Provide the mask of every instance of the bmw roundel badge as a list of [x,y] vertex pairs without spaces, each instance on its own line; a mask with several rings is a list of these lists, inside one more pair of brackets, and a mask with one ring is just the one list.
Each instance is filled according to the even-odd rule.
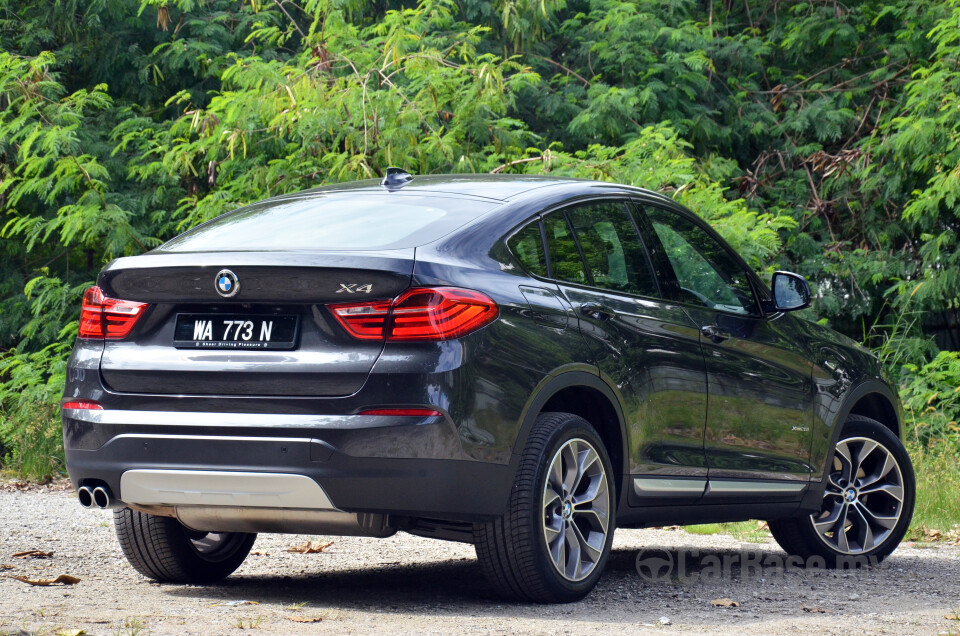
[[215,287],[218,294],[223,297],[228,298],[233,297],[239,291],[240,285],[238,278],[230,269],[223,269],[218,272],[215,279]]

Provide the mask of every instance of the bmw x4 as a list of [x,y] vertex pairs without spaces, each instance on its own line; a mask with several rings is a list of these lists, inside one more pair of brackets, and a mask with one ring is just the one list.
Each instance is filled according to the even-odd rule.
[[582,599],[596,584],[610,553],[615,528],[760,519],[787,553],[835,565],[850,557],[880,560],[892,552],[905,534],[914,507],[915,479],[904,445],[901,404],[875,357],[854,342],[793,312],[810,305],[810,288],[798,274],[775,272],[769,288],[709,226],[667,197],[629,186],[545,177],[463,176],[415,177],[393,168],[382,181],[364,181],[276,197],[217,217],[147,253],[110,262],[86,294],[62,404],[67,467],[82,506],[112,509],[122,552],[137,571],[157,581],[214,582],[238,569],[259,533],[389,536],[397,531],[474,544],[481,569],[499,595],[541,603]]

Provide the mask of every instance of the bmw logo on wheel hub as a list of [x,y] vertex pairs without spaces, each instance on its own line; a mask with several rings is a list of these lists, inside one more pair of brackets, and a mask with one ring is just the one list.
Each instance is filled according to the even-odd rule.
[[232,297],[238,293],[240,286],[237,276],[230,269],[223,269],[218,272],[215,279],[215,288],[218,294],[223,297],[228,298]]

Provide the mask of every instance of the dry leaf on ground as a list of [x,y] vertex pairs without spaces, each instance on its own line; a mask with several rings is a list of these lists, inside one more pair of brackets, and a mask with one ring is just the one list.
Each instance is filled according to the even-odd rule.
[[740,603],[729,598],[719,598],[711,601],[711,605],[718,607],[739,607]]
[[31,579],[25,576],[5,575],[9,578],[17,580],[35,586],[47,586],[57,584],[73,585],[80,582],[82,579],[66,574],[62,574],[53,579]]
[[81,629],[65,629],[57,632],[56,633],[57,636],[81,636],[86,634],[85,630]]
[[922,536],[918,537],[919,540],[933,542],[944,542],[950,544],[960,545],[960,525],[954,525],[951,529],[945,531],[940,529],[922,528],[921,533]]
[[302,623],[312,623],[321,622],[323,619],[323,617],[310,617],[292,616],[287,618],[293,622]]
[[46,552],[36,549],[32,549],[34,550],[29,550],[15,553],[11,556],[14,558],[26,559],[27,558],[50,558],[54,555],[53,551]]
[[14,569],[15,567],[14,565],[8,564],[0,564],[0,570],[5,570]]
[[309,541],[303,544],[291,547],[286,550],[288,552],[305,554],[320,553],[324,552],[329,546],[333,545],[334,542],[323,543],[318,541]]

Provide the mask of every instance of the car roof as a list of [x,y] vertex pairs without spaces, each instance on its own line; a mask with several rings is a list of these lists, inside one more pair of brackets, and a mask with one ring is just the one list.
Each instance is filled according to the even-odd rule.
[[338,192],[369,193],[384,193],[388,192],[416,194],[422,196],[431,194],[477,198],[504,202],[533,190],[549,186],[576,183],[596,183],[587,180],[559,177],[530,175],[468,174],[447,174],[443,175],[414,175],[413,179],[399,187],[388,190],[378,179],[370,179],[327,185],[287,195],[281,197],[298,197]]
[[[659,200],[672,207],[678,207],[674,202],[660,194],[636,187],[614,183],[564,177],[532,175],[468,174],[418,175],[409,180],[393,186],[382,185],[379,179],[371,179],[333,184],[276,196],[227,212],[196,227],[158,248],[164,250],[228,218],[241,214],[293,205],[312,207],[310,203],[332,198],[375,197],[381,200],[393,200],[400,206],[404,200],[416,199],[420,204],[433,199],[436,207],[447,210],[456,209],[465,213],[472,209],[473,218],[462,218],[463,224],[447,228],[441,235],[419,244],[430,243],[448,236],[453,236],[478,223],[505,231],[510,228],[499,226],[515,224],[529,214],[565,201],[610,194]],[[454,200],[471,201],[473,206],[456,206]]]

